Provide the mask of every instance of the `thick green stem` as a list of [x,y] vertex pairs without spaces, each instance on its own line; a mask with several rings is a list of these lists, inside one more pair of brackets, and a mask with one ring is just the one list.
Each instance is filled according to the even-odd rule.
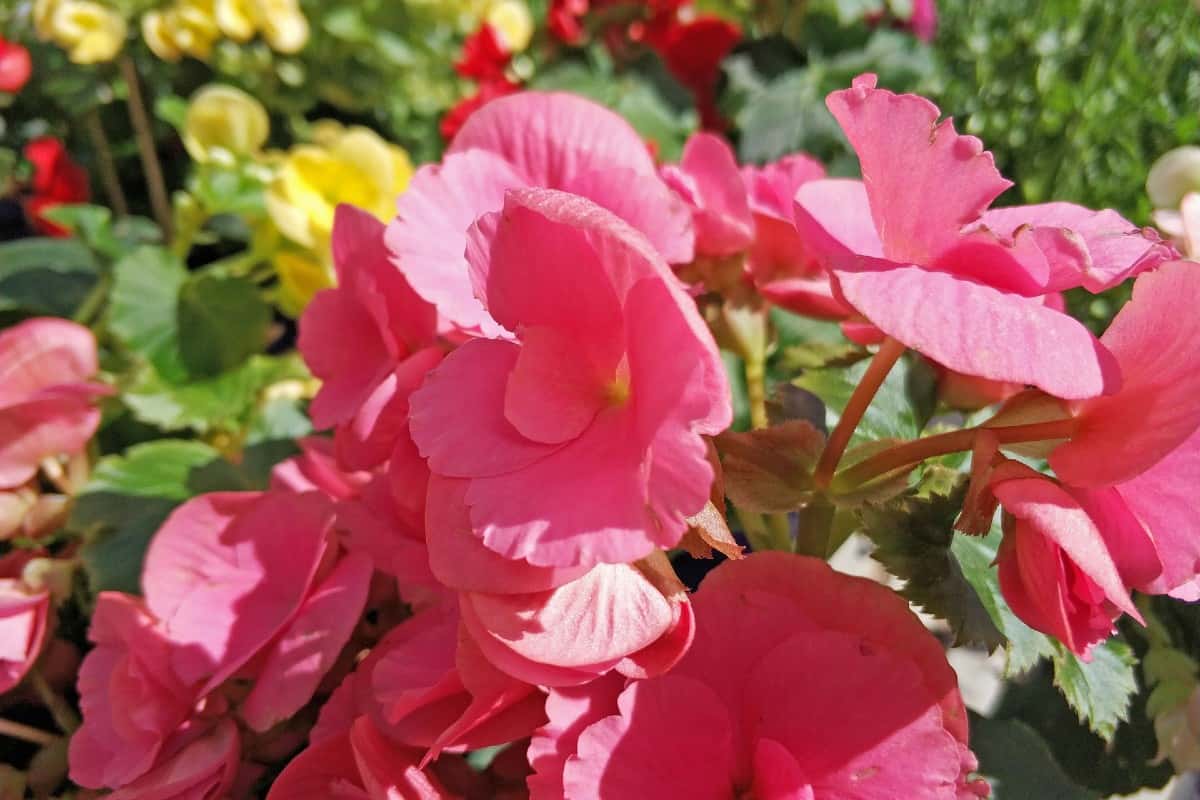
[[870,363],[866,372],[851,396],[825,446],[813,475],[815,485],[821,488],[827,487],[858,425],[878,390],[895,364],[906,350],[904,345],[889,336],[882,344]]
[[752,427],[757,429],[768,427],[769,421],[766,406],[765,364],[762,360],[746,360],[745,365],[745,372],[751,422]]

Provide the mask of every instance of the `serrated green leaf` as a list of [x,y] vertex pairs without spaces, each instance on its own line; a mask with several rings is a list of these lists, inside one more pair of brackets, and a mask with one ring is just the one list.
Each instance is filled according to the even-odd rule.
[[1002,535],[997,523],[986,537],[960,535],[955,537],[950,549],[958,563],[963,575],[973,588],[982,605],[1006,640],[1006,677],[1015,677],[1028,671],[1042,659],[1054,654],[1054,644],[1047,636],[1030,628],[1011,611],[1001,593],[997,571],[993,565]]
[[144,246],[134,251],[114,264],[114,280],[108,318],[110,329],[127,347],[150,362],[161,379],[168,382],[182,382],[188,379],[180,348],[177,303],[180,290],[187,278],[187,270],[178,259],[162,248]]
[[1116,636],[1091,648],[1089,661],[1084,661],[1058,644],[1054,659],[1054,682],[1073,709],[1092,731],[1107,741],[1112,739],[1119,724],[1129,718],[1131,699],[1139,690],[1135,669],[1137,661],[1129,645]]
[[123,396],[123,400],[139,421],[170,431],[188,429],[203,433],[214,430],[238,431],[248,422],[263,390],[272,384],[280,381],[305,378],[309,375],[297,355],[281,356],[253,356],[238,368],[209,379],[176,384],[166,382],[152,370],[145,371]]
[[953,526],[966,492],[965,481],[957,480],[949,488],[938,486],[926,491],[918,488],[905,495],[881,504],[866,504],[857,511],[863,531],[877,545],[871,555],[894,575],[906,581],[901,594],[927,612],[947,621],[958,645],[979,644],[991,650],[1003,643],[1004,639],[950,550],[955,537]]
[[181,287],[178,299],[178,323],[180,351],[189,373],[196,378],[213,377],[236,367],[263,348],[271,320],[270,306],[263,300],[255,283],[244,278],[201,274],[189,278]]

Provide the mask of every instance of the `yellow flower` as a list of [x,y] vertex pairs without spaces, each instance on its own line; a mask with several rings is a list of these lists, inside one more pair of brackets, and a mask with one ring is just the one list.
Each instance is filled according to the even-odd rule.
[[110,61],[122,50],[128,29],[125,20],[116,11],[91,0],[60,0],[44,4],[35,10],[35,25],[47,32],[47,36],[66,51],[71,61],[78,64],[92,64]]
[[164,61],[176,62],[184,55],[171,34],[166,15],[158,11],[151,11],[142,16],[141,22],[142,38],[153,53]]
[[187,110],[183,133],[183,142],[188,153],[198,162],[232,163],[236,157],[257,153],[265,143],[269,134],[269,120],[265,109],[258,100],[241,90],[228,85],[213,84],[200,88],[191,98]]
[[510,53],[519,53],[527,48],[532,38],[534,30],[534,21],[527,5],[521,0],[500,0],[491,5],[484,20],[499,33]]
[[289,250],[281,250],[275,255],[274,264],[279,280],[277,303],[282,312],[293,318],[298,317],[317,292],[334,285],[334,276],[331,267],[325,262],[309,252]]
[[286,54],[293,54],[301,50],[309,39],[309,26],[307,20],[301,11],[296,0],[258,0],[261,17],[260,26],[264,38],[273,50]]
[[242,43],[249,41],[255,34],[257,30],[258,11],[256,0],[216,0],[215,11],[216,22],[222,33],[229,38]]
[[167,14],[167,26],[173,39],[182,51],[200,60],[206,60],[211,54],[213,47],[222,34],[216,22],[214,4],[213,0],[180,0]]
[[53,38],[52,18],[59,0],[35,0],[33,7],[33,19],[35,31],[38,37],[43,40],[49,40]]
[[384,221],[394,216],[395,200],[405,189],[414,169],[405,150],[382,140],[375,132],[363,127],[344,128],[334,121],[323,121],[314,125],[314,143],[295,146],[283,160],[266,194],[266,206],[276,227],[291,240],[314,251],[323,252],[327,249],[336,206],[342,202],[354,204]]

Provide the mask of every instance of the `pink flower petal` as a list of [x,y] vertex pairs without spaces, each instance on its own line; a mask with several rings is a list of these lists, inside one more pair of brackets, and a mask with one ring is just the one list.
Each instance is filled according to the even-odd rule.
[[644,234],[663,258],[671,264],[688,264],[694,257],[696,235],[693,230],[691,214],[685,204],[659,178],[636,173],[629,169],[610,167],[574,176],[561,187],[565,191],[587,198],[616,215]]
[[351,554],[341,559],[329,576],[308,596],[292,621],[266,653],[264,663],[257,673],[254,686],[241,707],[241,716],[253,730],[262,732],[294,714],[311,699],[319,683],[334,663],[359,621],[366,601],[372,570],[372,560],[364,554]]
[[713,134],[701,132],[693,135],[687,140],[679,166],[663,167],[663,178],[692,206],[696,235],[696,251],[702,255],[718,257],[732,255],[748,249],[754,239],[755,231],[747,189],[741,177],[733,151],[725,141]]
[[759,738],[754,747],[753,765],[754,777],[753,788],[754,796],[763,800],[815,800],[813,789],[793,756],[783,745],[769,738]]
[[7,692],[21,681],[39,655],[45,638],[50,607],[49,591],[31,592],[18,580],[0,579],[0,693]]
[[176,671],[188,684],[204,680],[209,688],[218,686],[267,646],[292,621],[304,601],[328,547],[333,507],[317,493],[298,495],[280,493],[220,493],[200,496],[179,507],[158,531],[147,552],[142,581],[148,609],[161,619],[165,633],[179,645],[172,660]]
[[763,167],[745,166],[740,171],[750,197],[751,209],[755,214],[789,222],[793,219],[795,198],[799,187],[808,182],[825,178],[826,174],[824,166],[814,158],[804,153],[793,153]]
[[342,735],[314,743],[291,760],[272,784],[266,800],[372,800],[363,787],[348,731]]
[[1033,385],[1057,397],[1068,399],[1090,398],[1115,389],[1121,378],[1116,359],[1075,319],[1045,306],[1038,300],[1005,293],[994,288],[946,274],[864,257],[858,270],[835,269],[838,286],[846,300],[885,333],[922,354],[957,372],[999,381]]
[[950,119],[939,123],[939,109],[923,97],[876,89],[875,75],[864,75],[854,79],[852,88],[832,93],[826,102],[858,155],[876,229],[884,243],[884,255],[895,261],[926,264],[956,241],[961,227],[979,218],[992,201],[1012,185],[997,172],[992,156],[977,138],[957,134]]
[[635,130],[619,115],[591,101],[573,94],[526,91],[490,102],[468,118],[449,147],[450,155],[478,149],[500,156],[512,166],[528,185],[562,188],[573,177],[601,168],[625,168],[641,175],[654,175],[654,165],[647,147]]
[[34,318],[10,327],[0,333],[0,407],[24,400],[42,389],[65,384],[84,382],[92,378],[98,370],[98,359],[95,339],[90,330],[83,326],[66,320],[51,318]]
[[1193,262],[1175,261],[1136,279],[1133,298],[1118,314],[1100,341],[1119,363],[1124,382],[1118,392],[1083,403],[1078,410],[1079,426],[1070,441],[1058,446],[1050,456],[1051,465],[1062,479],[1075,486],[1111,485],[1135,477],[1174,450],[1200,426],[1200,338],[1200,320],[1194,312],[1200,300],[1200,273]]
[[236,725],[230,720],[223,720],[216,725],[212,732],[194,742],[144,776],[108,795],[114,800],[197,800],[220,797],[226,794],[232,786],[240,763],[240,739]]
[[1066,486],[1063,487],[1088,515],[1096,525],[1125,585],[1140,589],[1153,585],[1163,572],[1163,566],[1151,536],[1130,509],[1117,488],[1085,489]]
[[368,718],[363,717],[356,721],[350,733],[350,740],[354,755],[367,795],[372,800],[452,800],[452,797],[436,779],[418,767],[420,751],[398,746],[382,736]]
[[617,712],[617,699],[627,684],[625,677],[614,671],[585,684],[551,689],[545,701],[545,709],[550,721],[535,732],[528,748],[528,759],[535,772],[527,780],[531,800],[560,800],[564,797],[563,774],[568,758],[575,754],[579,735],[594,723]]
[[101,414],[92,401],[99,392],[86,383],[43,389],[30,399],[0,408],[0,489],[19,486],[34,477],[42,460],[48,457],[81,452],[99,426]]
[[729,714],[710,688],[698,680],[670,675],[651,681],[638,681],[622,692],[618,700],[619,713],[594,723],[578,736],[578,754],[567,762],[564,777],[566,799],[655,797],[662,800],[726,800],[735,796],[733,744]]

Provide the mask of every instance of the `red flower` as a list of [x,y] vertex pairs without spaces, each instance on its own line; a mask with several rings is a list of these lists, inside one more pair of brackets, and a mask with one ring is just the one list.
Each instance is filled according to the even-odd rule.
[[589,9],[589,0],[551,0],[547,13],[547,22],[549,30],[554,37],[568,44],[580,44],[583,38],[583,29],[580,23],[580,19]]
[[705,129],[722,129],[724,125],[716,106],[716,86],[720,73],[721,62],[741,39],[741,30],[736,24],[716,16],[701,16],[690,22],[669,26],[655,45],[675,78],[693,93]]
[[481,83],[476,93],[463,99],[453,107],[443,116],[440,126],[440,132],[446,141],[452,140],[469,116],[488,102],[502,96],[514,93],[520,90],[520,84],[511,81],[504,77],[498,79]]
[[24,86],[30,78],[32,69],[30,54],[24,46],[7,40],[0,35],[0,92],[14,94],[18,93]]
[[495,28],[485,23],[473,34],[465,40],[460,58],[454,65],[456,72],[463,77],[473,78],[484,83],[497,81],[504,79],[504,71],[511,59],[511,55]]
[[68,236],[69,231],[42,217],[44,211],[60,204],[86,202],[90,196],[88,176],[85,170],[72,160],[61,141],[52,137],[42,137],[29,142],[25,147],[24,156],[33,164],[32,195],[25,200],[25,211],[35,229],[41,234],[49,236]]

